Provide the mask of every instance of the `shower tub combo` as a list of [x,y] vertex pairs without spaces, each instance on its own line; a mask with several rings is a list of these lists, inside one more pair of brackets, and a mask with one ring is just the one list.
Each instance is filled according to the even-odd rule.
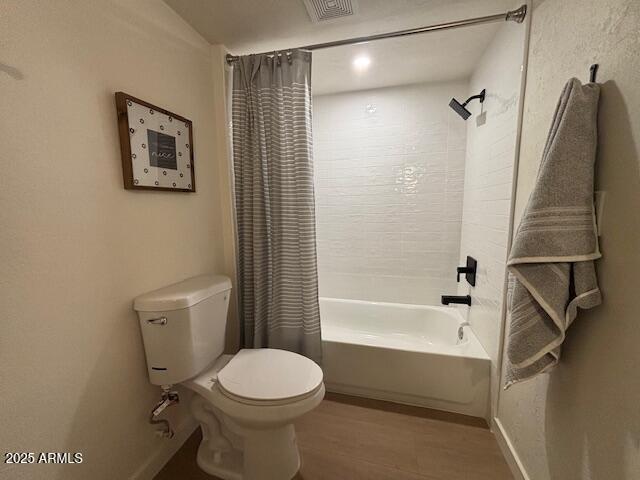
[[323,348],[323,366],[326,387],[330,391],[438,409],[486,418],[488,412],[490,381],[490,359],[456,308],[348,300],[329,298],[320,298]]

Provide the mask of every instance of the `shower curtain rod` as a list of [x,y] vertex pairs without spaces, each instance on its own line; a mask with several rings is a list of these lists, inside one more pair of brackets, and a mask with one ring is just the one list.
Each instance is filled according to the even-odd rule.
[[[520,24],[524,21],[527,11],[527,6],[523,5],[517,9],[504,13],[450,22],[399,31],[384,33],[329,42],[309,45],[297,48],[304,50],[314,50],[353,44],[364,43],[376,40],[399,37],[466,26],[501,21],[513,21]],[[228,54],[226,56],[227,63],[231,65],[233,62],[238,60],[239,56]],[[285,49],[286,52],[292,49]],[[265,52],[273,54],[275,52]]]

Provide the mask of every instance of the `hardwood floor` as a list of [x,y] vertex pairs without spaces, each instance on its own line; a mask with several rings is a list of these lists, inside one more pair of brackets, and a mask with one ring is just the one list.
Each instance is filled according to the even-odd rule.
[[[483,420],[444,412],[328,393],[321,405],[296,423],[297,438],[304,464],[295,480],[512,480],[513,478],[493,436]],[[155,480],[175,480],[179,479],[206,480],[215,479],[197,468],[195,457],[201,436],[199,428],[155,478]]]

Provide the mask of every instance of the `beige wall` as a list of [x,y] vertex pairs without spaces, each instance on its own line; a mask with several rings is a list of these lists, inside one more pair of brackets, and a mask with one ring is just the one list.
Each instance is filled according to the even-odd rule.
[[[160,0],[59,0],[53,1],[5,0],[0,4],[0,146],[0,266],[1,321],[0,344],[0,446],[2,451],[83,451],[85,462],[80,465],[0,466],[0,478],[24,479],[122,479],[164,460],[175,443],[156,438],[146,419],[160,391],[148,383],[142,346],[132,300],[138,294],[198,273],[230,271],[224,253],[227,214],[220,208],[228,189],[222,158],[220,112],[222,67],[215,63],[222,51],[213,49]],[[194,194],[124,191],[113,92],[121,90],[180,114],[193,121],[198,192]],[[173,415],[176,424],[188,430],[187,397]]]
[[531,480],[637,480],[640,470],[640,373],[640,327],[637,302],[638,293],[637,276],[640,271],[640,84],[640,3],[636,0],[548,0],[537,3],[533,15],[517,195],[516,220],[520,215],[532,188],[555,104],[564,83],[573,75],[587,82],[589,64],[600,63],[598,81],[603,84],[599,118],[599,150],[597,162],[597,188],[607,193],[601,240],[603,257],[597,264],[604,304],[591,311],[581,312],[569,331],[563,349],[561,363],[552,373],[513,387],[501,395],[498,416]]

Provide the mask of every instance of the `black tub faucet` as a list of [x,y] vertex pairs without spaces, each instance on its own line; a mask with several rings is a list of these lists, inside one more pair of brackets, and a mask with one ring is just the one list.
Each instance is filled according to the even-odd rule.
[[471,307],[471,299],[470,295],[460,296],[443,295],[441,298],[442,305],[457,304],[465,304]]
[[472,257],[467,256],[466,261],[466,265],[462,267],[457,267],[457,282],[460,282],[460,278],[461,274],[465,274],[465,278],[470,285],[475,286],[476,284],[477,260]]

